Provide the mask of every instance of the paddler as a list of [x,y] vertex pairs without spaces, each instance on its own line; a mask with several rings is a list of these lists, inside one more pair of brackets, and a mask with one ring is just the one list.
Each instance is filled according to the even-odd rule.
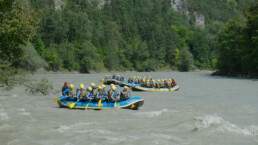
[[152,80],[151,87],[154,88],[156,87],[156,83],[155,80]]
[[102,87],[102,92],[103,96],[106,96],[107,95],[106,88],[106,87],[103,83],[101,87]]
[[176,86],[177,85],[177,81],[173,78],[172,79],[172,87]]
[[167,82],[167,87],[170,88],[172,87],[172,80],[170,78]]
[[128,83],[132,83],[132,77],[130,76],[128,80]]
[[111,102],[116,102],[117,101],[117,97],[120,95],[116,92],[116,87],[114,86],[111,87],[113,88],[109,91],[108,96],[108,101]]
[[117,75],[116,80],[120,81],[118,80],[120,80],[120,75]]
[[124,82],[124,75],[122,74],[119,81],[122,82]]
[[111,89],[107,90],[107,95],[108,95],[110,91],[111,91],[113,86],[116,86],[114,84],[110,84],[110,88]]
[[84,97],[85,101],[87,101],[92,100],[94,96],[93,96],[92,92],[92,88],[90,87],[88,87],[86,92],[85,93]]
[[151,81],[147,80],[146,85],[147,88],[150,88],[151,86],[150,82]]
[[152,81],[152,79],[150,75],[148,78],[149,81]]
[[92,88],[92,92],[90,93],[94,94],[94,90],[98,88],[96,86],[95,88],[95,83],[91,83],[90,86]]
[[114,74],[113,73],[112,79],[116,79],[116,75]]
[[164,79],[162,79],[161,84],[161,88],[163,88],[165,86]]
[[67,81],[65,81],[63,86],[62,89],[62,95],[65,96],[65,94],[63,94],[64,91],[68,89],[69,89],[69,82]]
[[63,96],[66,96],[67,100],[70,100],[71,97],[73,97],[73,90],[74,86],[72,83],[69,87],[69,89],[67,89],[61,93],[65,95]]
[[84,92],[83,94],[84,84],[80,84],[80,87],[76,90],[76,94],[77,100],[78,101],[83,98]]
[[141,84],[142,82],[142,80],[140,76],[138,76],[138,84]]
[[157,88],[161,88],[161,83],[159,79],[158,78],[156,85]]
[[120,101],[124,101],[129,99],[130,98],[128,94],[129,93],[128,88],[127,86],[124,86],[124,89],[121,91],[120,96]]
[[103,96],[102,86],[98,86],[98,88],[95,94],[94,102],[95,101],[99,101]]

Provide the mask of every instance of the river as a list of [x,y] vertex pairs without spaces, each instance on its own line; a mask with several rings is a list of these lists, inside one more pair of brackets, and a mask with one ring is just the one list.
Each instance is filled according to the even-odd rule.
[[147,73],[131,72],[124,72],[125,77],[132,75],[139,76],[150,75],[155,79],[159,79],[175,77],[180,87],[179,91],[173,92],[133,92],[132,96],[140,96],[144,98],[144,104],[139,110],[111,109],[107,109],[98,111],[90,110],[72,110],[58,107],[57,103],[51,101],[60,95],[59,91],[66,79],[77,86],[81,83],[88,85],[92,82],[99,84],[99,80],[105,76],[105,73],[82,74],[39,74],[34,76],[38,78],[46,77],[52,82],[56,91],[48,96],[36,95],[32,95],[25,92],[23,87],[18,87],[10,92],[1,92],[0,99],[0,145],[50,145],[103,144],[118,144],[147,145],[151,144],[170,145],[251,145],[258,145],[258,81],[249,79],[233,78],[210,76],[210,72],[151,72]]

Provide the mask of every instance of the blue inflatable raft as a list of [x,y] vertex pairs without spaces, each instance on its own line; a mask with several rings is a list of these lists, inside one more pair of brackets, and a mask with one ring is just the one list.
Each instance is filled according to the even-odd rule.
[[[76,102],[75,107],[74,105],[73,109],[85,109],[87,105],[87,109],[102,110],[100,109],[116,108],[127,109],[138,110],[138,108],[142,106],[144,102],[144,99],[140,97],[133,97],[125,101],[118,101],[115,103],[101,102],[101,104],[100,104],[97,102]],[[70,105],[73,103],[75,103],[75,101],[68,101],[65,96],[61,96],[57,102],[60,108],[70,108]]]
[[135,86],[139,86],[141,84],[134,84],[126,82],[118,82],[119,86],[123,87],[126,86],[131,87]]
[[114,79],[105,79],[103,82],[103,84],[108,84],[106,85],[114,84],[118,84],[120,82],[118,80]]

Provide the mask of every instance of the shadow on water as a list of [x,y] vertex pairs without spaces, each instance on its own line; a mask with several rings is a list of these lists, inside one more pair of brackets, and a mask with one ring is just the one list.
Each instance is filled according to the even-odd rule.
[[212,76],[213,72],[209,73],[201,73],[198,75],[205,77],[213,79],[228,79],[233,80],[231,79],[236,80],[245,80],[258,81],[258,79],[250,78],[249,78],[245,76],[227,76],[217,75],[213,75]]

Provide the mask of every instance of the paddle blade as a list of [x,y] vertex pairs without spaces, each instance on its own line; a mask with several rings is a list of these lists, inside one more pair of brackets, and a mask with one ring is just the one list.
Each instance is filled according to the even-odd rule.
[[98,106],[101,106],[101,98],[98,103]]
[[72,103],[70,106],[71,109],[74,108],[74,107],[76,103]]
[[116,109],[116,101],[114,105],[115,107]]
[[89,103],[88,103],[85,108],[86,111],[88,108]]
[[106,79],[102,79],[98,82],[102,82]]
[[52,101],[55,102],[61,99],[59,98],[57,98]]

